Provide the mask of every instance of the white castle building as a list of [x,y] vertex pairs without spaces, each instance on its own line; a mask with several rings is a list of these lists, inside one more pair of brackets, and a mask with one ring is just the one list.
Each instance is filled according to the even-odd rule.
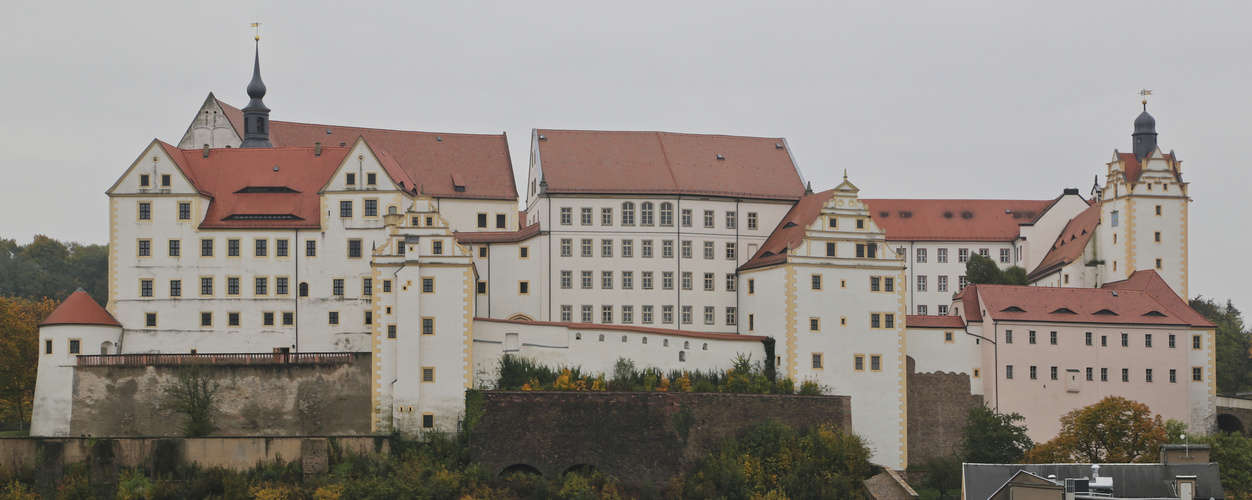
[[[852,398],[853,428],[872,444],[875,462],[899,469],[908,464],[906,359],[915,358],[919,370],[969,373],[972,391],[1002,411],[1021,411],[1036,438],[1049,438],[1059,415],[1112,393],[1149,396],[1155,410],[1203,429],[1213,425],[1213,326],[1186,307],[1187,277],[1187,190],[1176,155],[1155,148],[1154,120],[1145,112],[1136,120],[1134,153],[1116,153],[1090,200],[1069,189],[1053,200],[863,200],[852,181],[813,194],[784,139],[645,132],[534,130],[521,212],[506,136],[427,133],[270,121],[258,60],[242,111],[209,96],[177,145],[155,139],[109,189],[109,302],[105,311],[78,293],[45,321],[32,435],[68,435],[76,358],[90,354],[168,353],[371,352],[375,432],[455,429],[466,389],[489,382],[500,355],[512,352],[547,363],[604,372],[620,357],[665,369],[726,369],[738,353],[772,364],[780,376],[818,382]],[[975,253],[1030,270],[1031,287],[965,287],[965,261]],[[1154,347],[1094,350],[1090,331],[1128,347],[1127,337]],[[1135,305],[1105,304],[1087,296],[1128,289]],[[1061,373],[1087,375],[1040,388],[1036,364],[1054,381]],[[1094,381],[1096,371],[1121,375],[1117,384]],[[1058,344],[1093,354],[1071,360]]]

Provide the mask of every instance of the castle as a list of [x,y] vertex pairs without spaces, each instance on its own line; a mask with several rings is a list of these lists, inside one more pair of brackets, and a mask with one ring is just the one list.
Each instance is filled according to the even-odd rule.
[[[1145,110],[1135,121],[1133,152],[1115,154],[1088,199],[1072,189],[1050,200],[931,200],[863,199],[846,172],[842,184],[818,193],[808,187],[785,139],[648,132],[534,130],[521,212],[506,136],[401,131],[270,121],[257,53],[245,108],[234,108],[210,94],[177,145],[155,139],[109,189],[109,303],[103,309],[79,292],[44,321],[32,435],[73,435],[75,369],[108,364],[127,354],[366,353],[370,358],[372,432],[455,429],[466,389],[489,381],[500,356],[513,352],[540,362],[606,372],[620,356],[663,369],[725,369],[740,353],[771,365],[780,376],[817,382],[852,398],[852,426],[872,444],[875,462],[894,468],[907,467],[909,414],[908,371],[960,373],[989,407],[1023,414],[1034,439],[1054,436],[1059,415],[1116,393],[1147,403],[1156,412],[1203,430],[1214,425],[1214,326],[1187,307],[1187,189],[1177,157],[1156,147],[1155,121]],[[974,254],[1027,269],[1033,286],[966,285],[965,262]]]

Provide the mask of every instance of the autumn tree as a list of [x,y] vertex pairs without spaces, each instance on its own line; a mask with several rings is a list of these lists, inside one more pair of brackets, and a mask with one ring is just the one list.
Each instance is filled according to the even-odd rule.
[[10,298],[0,297],[0,422],[19,422],[29,425],[38,361],[38,324],[56,308],[59,303],[48,299],[34,301],[21,298]]
[[1017,423],[1025,420],[1019,413],[1002,414],[990,408],[981,405],[971,408],[967,415],[967,420],[962,432],[963,437],[959,448],[960,458],[967,463],[1011,464],[1021,462],[1025,453],[1033,447],[1034,443],[1027,434],[1027,428]]
[[977,254],[972,254],[966,264],[966,278],[970,284],[990,284],[1023,285],[1029,284],[1026,270],[1018,266],[1013,266],[1007,269],[1001,270],[998,264],[990,258]]
[[1190,307],[1217,325],[1216,336],[1216,385],[1219,393],[1230,394],[1252,390],[1252,334],[1244,324],[1239,310],[1228,300],[1224,306],[1213,300],[1200,296],[1190,301]]
[[1155,461],[1160,445],[1167,442],[1166,428],[1161,417],[1153,414],[1147,405],[1117,396],[1109,396],[1095,404],[1069,412],[1061,418],[1061,431],[1055,438],[1032,449],[1026,456],[1026,461],[1034,463],[1128,463],[1132,462],[1147,463]]

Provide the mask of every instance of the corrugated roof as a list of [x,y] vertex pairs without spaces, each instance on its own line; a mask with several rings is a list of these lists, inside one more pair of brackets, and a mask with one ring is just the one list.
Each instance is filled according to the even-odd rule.
[[1096,204],[1089,207],[1081,212],[1068,222],[1038,266],[1029,274],[1029,279],[1033,280],[1045,275],[1074,262],[1081,258],[1088,243],[1093,235],[1100,220],[1100,206]]
[[908,315],[906,318],[906,328],[944,328],[963,329],[965,326],[964,320],[958,316]]
[[739,197],[759,199],[797,200],[804,195],[805,186],[782,138],[767,138],[651,132],[536,130],[543,139],[537,141],[544,179],[549,193],[609,193],[676,194]]
[[[377,150],[381,149],[395,156],[398,164],[425,194],[436,197],[453,198],[517,200],[517,192],[505,134],[496,135],[436,133],[274,121],[270,121],[270,141],[276,147],[313,147],[316,142],[321,142],[324,146],[353,145],[358,137],[363,137]],[[218,99],[218,103],[237,132],[242,136],[242,112]],[[464,190],[459,192],[453,184],[453,174],[462,176]]]
[[787,249],[796,248],[803,242],[806,235],[806,228],[813,223],[820,214],[825,203],[830,200],[834,193],[833,189],[802,197],[782,219],[766,240],[759,248],[756,254],[738,269],[743,270],[758,268],[785,262],[787,258]]
[[1012,241],[1020,235],[1019,225],[1032,222],[1057,200],[973,200],[951,199],[861,199],[868,206],[871,217],[878,226],[886,231],[886,240],[893,241]]
[[122,325],[84,291],[80,289],[73,293],[39,324],[40,326],[61,325],[93,325],[122,327]]
[[764,336],[723,333],[703,332],[623,325],[615,325],[591,323],[557,322],[513,320],[479,317],[475,317],[474,321],[481,321],[518,324],[548,326],[559,326],[577,330],[607,330],[640,333],[646,333],[670,335],[685,337],[719,340],[744,341],[751,341],[760,342],[765,340],[769,337]]

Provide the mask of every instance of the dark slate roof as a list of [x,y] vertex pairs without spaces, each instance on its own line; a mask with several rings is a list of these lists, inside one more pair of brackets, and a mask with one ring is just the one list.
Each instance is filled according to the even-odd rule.
[[[1153,498],[1178,498],[1173,489],[1175,476],[1196,475],[1196,498],[1224,499],[1224,493],[1220,483],[1218,463],[1203,464],[1100,464],[1099,473],[1101,477],[1112,477],[1114,486],[1113,497],[1130,499]],[[1082,478],[1091,476],[1091,464],[968,464],[963,464],[963,480],[966,500],[984,500],[989,498],[1019,471],[1023,470],[1041,477],[1056,476],[1056,481],[1063,484],[1066,478]]]

